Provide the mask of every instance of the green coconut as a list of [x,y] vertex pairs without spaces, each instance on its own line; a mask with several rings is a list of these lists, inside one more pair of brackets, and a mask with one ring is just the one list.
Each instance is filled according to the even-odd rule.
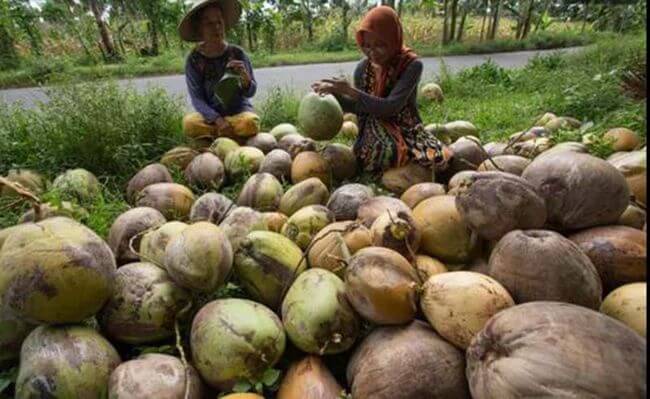
[[190,301],[189,293],[175,284],[168,275],[166,271],[153,264],[143,262],[129,264],[119,268],[117,272],[112,296],[103,308],[99,318],[100,325],[108,337],[117,341],[132,344],[154,343],[172,337],[174,333],[174,323],[177,315]]
[[[358,136],[359,130],[358,125],[356,122],[349,120],[344,120],[344,121],[338,134],[343,138],[353,140]],[[356,119],[356,115],[350,114],[355,116]]]
[[161,158],[160,163],[168,168],[173,169],[183,170],[187,167],[194,157],[200,153],[198,151],[186,146],[179,146],[173,148],[165,153]]
[[282,227],[288,219],[288,217],[282,213],[278,212],[263,212],[262,215],[267,225],[268,230],[273,232],[280,233]]
[[234,180],[240,179],[244,177],[252,175],[258,171],[264,158],[264,153],[257,148],[244,146],[236,149],[229,153],[226,157],[225,166],[228,177]]
[[39,210],[39,214],[37,218],[34,208],[32,208],[23,214],[17,223],[37,222],[44,219],[59,216],[67,217],[79,221],[88,218],[89,214],[87,210],[73,202],[66,201],[62,201],[59,203],[43,203],[38,206]]
[[234,271],[244,287],[251,295],[253,299],[274,309],[279,308],[283,295],[297,276],[305,270],[307,264],[302,259],[302,252],[299,247],[281,234],[268,231],[252,231],[242,242],[234,257]]
[[478,136],[478,130],[472,123],[467,121],[457,120],[444,124],[444,129],[448,136],[454,141],[464,136]]
[[574,118],[568,117],[557,117],[551,118],[543,126],[546,131],[553,133],[559,130],[574,130],[580,128],[582,123],[578,120]]
[[228,154],[237,149],[241,147],[237,142],[230,138],[224,137],[220,137],[215,140],[210,147],[209,150],[219,158],[224,163]]
[[313,237],[323,228],[334,221],[333,213],[329,209],[322,205],[309,205],[299,210],[290,216],[288,220],[282,228],[282,234],[298,245],[303,250],[307,249]]
[[389,324],[404,324],[414,319],[417,310],[419,278],[415,269],[406,258],[391,249],[379,247],[368,247],[360,250],[351,258],[345,276],[345,294],[355,310],[364,318],[372,323],[384,325]]
[[140,399],[145,398],[168,399],[203,399],[205,388],[195,368],[189,363],[186,368],[180,358],[164,354],[149,353],[123,363],[114,370],[110,377],[108,395],[108,399]]
[[[26,169],[11,169],[5,178],[13,183],[17,183],[25,189],[30,192],[37,195],[42,193],[48,189],[49,182],[45,177],[34,171]],[[13,189],[0,185],[0,196],[13,196],[17,195]]]
[[272,128],[269,133],[278,141],[287,135],[292,134],[297,134],[299,133],[297,129],[293,124],[287,123],[281,123]]
[[221,391],[230,391],[238,381],[259,381],[264,372],[275,365],[281,357],[285,349],[286,339],[281,320],[269,309],[263,305],[249,300],[232,298],[216,300],[205,305],[196,315],[192,324],[190,341],[193,361],[198,371],[206,382]]
[[21,349],[19,374],[16,381],[15,398],[19,399],[36,398],[76,398],[101,399],[106,397],[109,379],[112,372],[121,362],[119,354],[104,337],[91,328],[79,326],[40,326],[30,333],[25,340]]
[[238,206],[246,206],[262,212],[275,211],[279,208],[281,198],[285,194],[282,185],[275,176],[269,173],[256,173],[248,179],[240,192],[237,202]]
[[164,256],[166,247],[170,240],[182,232],[189,225],[185,223],[176,221],[168,222],[157,228],[145,233],[140,240],[139,251],[139,257],[141,261],[154,263],[156,265],[164,268]]
[[239,248],[240,243],[244,240],[249,233],[253,231],[268,230],[268,227],[262,213],[254,210],[248,207],[237,207],[229,213],[219,225],[219,226],[226,235],[232,246],[233,252],[236,252]]
[[138,193],[147,186],[156,183],[172,183],[173,179],[170,173],[166,167],[158,162],[147,166],[134,175],[129,182],[127,186],[126,193],[127,200],[129,203],[133,203]]
[[301,208],[311,205],[323,205],[327,203],[329,196],[329,191],[326,185],[319,179],[315,177],[312,177],[300,182],[288,189],[281,199],[280,204],[279,211],[290,217]]
[[27,336],[36,326],[25,322],[13,316],[8,310],[3,308],[2,303],[0,303],[0,368],[4,368],[9,366],[18,360],[22,343]]
[[338,143],[331,143],[326,145],[321,154],[327,163],[331,166],[332,176],[336,181],[343,181],[353,178],[357,173],[357,160],[352,148],[346,145]]
[[138,193],[135,204],[139,207],[150,207],[158,210],[169,220],[181,220],[186,218],[189,214],[195,198],[193,193],[188,187],[174,183],[157,183],[148,186]]
[[233,201],[221,194],[210,192],[199,197],[192,206],[189,218],[191,222],[206,221],[216,224],[219,224],[228,214],[232,210],[236,207]]
[[431,83],[424,84],[420,90],[420,96],[428,100],[438,102],[443,102],[444,98],[443,92],[440,86],[436,83],[430,82]]
[[335,97],[331,94],[323,95],[314,92],[310,92],[303,97],[300,103],[298,111],[298,122],[304,134],[309,137],[315,140],[330,140],[339,132],[343,123],[343,110]]
[[360,323],[353,309],[345,297],[345,283],[337,276],[328,270],[316,268],[302,273],[295,281],[287,293],[282,303],[282,318],[284,327],[288,336],[295,346],[307,353],[321,355],[326,355],[344,352],[353,345],[359,333]]
[[128,263],[139,260],[139,247],[142,236],[146,231],[157,228],[166,223],[166,219],[158,210],[147,207],[139,207],[128,210],[117,217],[111,226],[107,241],[116,259],[118,265]]
[[58,193],[62,199],[69,200],[74,200],[83,203],[88,203],[92,202],[102,195],[102,190],[101,186],[97,178],[90,172],[84,169],[79,168],[66,171],[55,179],[51,188]]
[[55,217],[33,224],[24,224],[21,228],[13,230],[12,234],[5,240],[0,256],[0,300],[15,315],[26,321],[49,323],[70,323],[79,322],[95,314],[111,295],[116,269],[116,263],[109,246],[90,229],[73,220],[61,217]]
[[218,190],[223,184],[225,177],[225,171],[223,163],[217,156],[210,152],[206,152],[196,156],[185,169],[184,174],[185,180],[192,186],[208,189]]
[[266,155],[260,166],[259,172],[270,173],[278,179],[286,180],[291,176],[292,159],[290,154],[284,150],[280,149],[275,149],[266,154]]
[[182,287],[192,290],[204,292],[212,292],[224,283],[230,272],[233,261],[233,251],[229,241],[222,229],[208,222],[197,222],[187,227],[167,244],[165,251],[164,264],[172,280]]

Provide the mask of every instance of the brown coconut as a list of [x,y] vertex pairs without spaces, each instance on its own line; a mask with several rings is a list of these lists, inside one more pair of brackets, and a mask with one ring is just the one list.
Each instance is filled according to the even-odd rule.
[[315,142],[313,139],[294,133],[282,137],[278,142],[278,148],[283,150],[290,154],[293,160],[300,152],[311,151],[316,151],[316,147]]
[[584,307],[558,302],[536,302],[510,307],[491,318],[466,351],[467,365],[466,373],[473,399],[532,398],[643,398],[646,394],[646,341],[629,328],[609,317]]
[[413,209],[413,215],[421,235],[420,252],[429,255],[447,263],[463,263],[469,260],[478,247],[479,241],[477,237],[462,218],[455,205],[455,197],[450,195],[434,196],[423,201]]
[[647,154],[645,149],[631,152],[609,161],[619,172],[623,174],[627,183],[630,192],[638,202],[644,205],[646,204],[646,193],[647,175],[646,171],[647,165]]
[[186,168],[184,172],[185,179],[189,185],[217,190],[222,186],[225,178],[225,170],[223,162],[215,155],[210,152],[205,152],[195,157]]
[[413,261],[420,245],[421,235],[413,217],[411,212],[406,212],[402,211],[395,213],[387,210],[378,217],[373,223],[371,227],[372,242],[374,246],[389,248],[399,253],[409,261]]
[[450,147],[454,155],[450,163],[446,174],[452,176],[456,173],[465,170],[476,170],[487,158],[486,151],[482,148],[480,143],[464,137],[461,137],[453,143]]
[[199,152],[189,147],[182,146],[178,146],[173,148],[165,153],[161,158],[160,163],[168,168],[175,168],[180,170],[184,170],[188,166],[195,156],[199,155]]
[[284,377],[277,393],[277,399],[337,399],[344,391],[319,357],[310,355],[292,364]]
[[629,191],[624,178],[613,166],[605,161],[590,155],[565,151],[537,158],[531,164],[521,176],[532,184],[545,201],[547,210],[549,226],[555,229],[566,230],[575,230],[600,225],[615,223],[628,205],[629,201]]
[[381,183],[390,191],[398,195],[400,195],[413,185],[420,183],[433,182],[433,171],[416,163],[412,162],[404,166],[389,169],[382,174]]
[[416,320],[405,326],[381,327],[372,331],[355,351],[347,366],[347,379],[354,399],[429,399],[433,398],[470,399],[465,373],[465,358],[462,352],[444,340],[426,323]]
[[172,183],[173,179],[170,173],[166,167],[160,163],[154,163],[145,167],[132,177],[127,186],[126,193],[127,201],[132,204],[134,201],[137,194],[147,186],[156,183]]
[[481,172],[466,170],[468,171],[463,171],[459,172],[452,176],[447,185],[447,195],[457,195],[459,189],[460,183],[466,181],[469,177]]
[[327,206],[334,214],[335,220],[339,221],[346,220],[356,220],[358,210],[361,205],[374,196],[373,188],[360,184],[352,183],[341,186],[334,191],[327,202]]
[[477,171],[501,171],[519,176],[523,173],[524,169],[532,162],[529,159],[518,155],[499,155],[485,161],[478,167]]
[[250,137],[245,144],[247,146],[254,147],[260,149],[265,155],[277,147],[277,142],[276,138],[272,135],[268,133],[259,133],[254,136]]
[[646,281],[646,257],[647,251],[646,234],[640,230],[625,226],[605,226],[587,229],[569,236],[570,240],[577,244],[580,248],[590,259],[596,268],[602,280],[605,294],[624,284],[640,281]]
[[118,265],[138,261],[139,259],[139,254],[132,251],[131,248],[138,251],[142,236],[148,231],[156,228],[166,223],[166,219],[158,210],[148,207],[138,207],[129,210],[118,216],[111,226],[109,232],[107,242],[115,256]]
[[401,195],[400,200],[404,202],[408,206],[413,210],[417,204],[426,199],[438,195],[445,195],[445,189],[443,185],[436,183],[420,183],[414,185],[409,188]]
[[156,183],[146,187],[137,194],[136,201],[136,206],[140,206],[151,207],[159,211],[169,220],[181,220],[186,218],[189,214],[195,198],[191,190],[185,186],[174,183]]
[[308,257],[309,267],[314,267],[326,269],[335,273],[343,278],[347,260],[354,254],[361,249],[372,245],[372,237],[369,229],[357,222],[349,221],[333,222],[326,226],[315,235],[308,253]]
[[377,324],[402,324],[411,321],[415,316],[417,309],[419,279],[415,270],[411,265],[408,260],[395,251],[386,248],[376,247],[368,247],[360,250],[351,258],[345,276],[345,290],[346,296],[355,310],[367,320]]
[[338,143],[330,143],[322,150],[321,154],[331,168],[333,180],[342,181],[355,177],[357,173],[357,160],[353,152],[352,148],[346,145]]
[[414,263],[416,270],[421,282],[424,283],[432,276],[437,274],[449,272],[445,264],[436,259],[426,255],[422,255],[418,254],[415,258],[415,262]]
[[646,222],[646,211],[635,205],[630,204],[623,213],[618,220],[617,224],[632,227],[641,230]]
[[640,140],[638,135],[633,131],[629,129],[621,127],[608,130],[603,136],[605,140],[609,140],[613,143],[611,145],[614,151],[631,151],[637,149],[640,144]]
[[288,219],[287,215],[279,212],[263,212],[262,214],[263,218],[267,225],[269,231],[279,233],[284,225]]
[[227,197],[221,194],[215,193],[206,193],[197,199],[192,206],[190,213],[190,221],[193,223],[200,221],[206,221],[215,224],[219,224],[228,214],[232,210],[236,207],[235,203]]
[[498,242],[489,259],[488,274],[504,286],[517,303],[536,301],[558,301],[576,304],[597,310],[602,300],[602,284],[596,268],[584,252],[573,242],[555,232],[543,230],[516,230],[507,234]]
[[539,196],[532,185],[518,176],[501,172],[481,172],[469,177],[460,183],[455,202],[460,215],[472,230],[476,231],[481,238],[488,240],[497,240],[510,231],[517,229],[529,229],[542,228],[546,221],[546,208],[544,200]]
[[294,185],[309,178],[314,177],[320,179],[328,188],[332,181],[332,171],[330,165],[323,156],[316,152],[310,151],[300,153],[294,158],[291,169],[291,179]]
[[371,227],[377,217],[386,211],[389,210],[395,214],[402,212],[411,213],[410,208],[403,202],[397,198],[386,196],[376,196],[364,201],[358,208],[357,213],[357,217],[359,221],[369,228]]
[[291,173],[292,160],[290,154],[281,149],[275,149],[267,153],[261,164],[259,171],[261,173],[270,173],[280,180],[286,180],[290,177]]
[[505,155],[505,150],[507,146],[507,143],[497,142],[489,142],[483,146],[485,150],[491,157],[495,157],[501,155]]

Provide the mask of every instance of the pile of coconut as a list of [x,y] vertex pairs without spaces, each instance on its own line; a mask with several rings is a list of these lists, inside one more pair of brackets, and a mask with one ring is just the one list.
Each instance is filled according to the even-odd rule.
[[[0,231],[0,365],[17,368],[15,398],[206,398],[353,399],[506,398],[644,398],[646,394],[646,150],[636,133],[618,128],[606,133],[617,152],[607,161],[591,155],[583,142],[554,143],[554,131],[580,127],[576,119],[546,114],[531,129],[514,134],[507,143],[481,143],[477,128],[467,120],[426,127],[451,145],[455,155],[447,171],[437,176],[413,164],[388,171],[379,179],[386,191],[357,182],[360,172],[350,146],[326,142],[338,135],[353,137],[359,132],[356,117],[344,114],[334,97],[309,94],[301,101],[297,126],[285,123],[251,137],[218,138],[206,146],[175,147],[133,176],[123,194],[131,208],[115,219],[105,240],[78,221],[84,204],[101,194],[101,186],[90,172],[76,168],[60,176],[50,185],[38,172],[17,169],[3,179],[3,195],[20,195],[33,199],[52,186],[70,200],[55,204],[37,204],[14,226]],[[242,187],[234,197],[223,194],[233,187]]]

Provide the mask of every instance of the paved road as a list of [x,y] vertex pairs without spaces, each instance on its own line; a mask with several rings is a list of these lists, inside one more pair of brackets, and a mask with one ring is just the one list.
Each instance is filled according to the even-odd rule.
[[[269,89],[277,86],[291,89],[301,94],[307,91],[311,83],[321,78],[342,74],[351,76],[357,62],[347,62],[332,64],[318,64],[264,68],[256,69],[255,73],[259,84],[258,93],[255,98],[256,103],[264,98]],[[449,56],[442,58],[448,69],[453,72],[465,68],[481,64],[490,58],[499,65],[509,68],[523,67],[535,54],[550,53],[557,50],[545,50],[541,51],[528,51],[479,55]],[[151,86],[161,86],[171,95],[187,99],[184,79],[182,75],[163,76],[120,80],[120,85],[132,85],[139,90],[144,90]],[[21,103],[25,107],[33,107],[37,101],[48,101],[42,90],[38,88],[25,88],[23,89],[13,89],[0,91],[0,101],[7,103]],[[423,81],[430,79],[440,70],[441,62],[440,58],[428,57],[422,59],[424,66]],[[562,52],[575,52],[581,48],[563,48]],[[186,101],[189,110],[191,105]]]

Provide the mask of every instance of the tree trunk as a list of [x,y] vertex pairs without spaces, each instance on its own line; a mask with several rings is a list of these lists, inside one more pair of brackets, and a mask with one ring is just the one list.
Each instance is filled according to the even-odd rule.
[[461,42],[463,37],[467,14],[468,14],[468,10],[466,7],[463,11],[460,22],[457,35],[456,36],[456,41]]
[[401,18],[402,14],[403,4],[404,0],[397,0],[399,1],[398,3],[397,12],[399,17]]
[[457,18],[458,4],[458,0],[452,0],[451,11],[451,15],[450,34],[449,41],[454,41],[456,36],[456,24]]
[[443,21],[443,32],[442,43],[443,45],[448,43],[449,41],[449,28],[448,24],[449,14],[449,0],[443,0],[443,8],[444,12]]
[[151,56],[155,56],[159,55],[159,44],[158,29],[157,24],[154,20],[149,20],[148,26],[150,35],[151,43],[150,51],[149,52]]
[[248,47],[250,51],[253,51],[254,50],[253,45],[253,37],[251,25],[248,21],[246,24],[247,37],[248,43]]
[[494,40],[498,31],[498,27],[499,19],[500,15],[499,14],[501,4],[501,0],[496,0],[495,4],[495,8],[493,13],[491,27],[490,26],[489,38],[490,40]]
[[529,0],[529,6],[525,17],[522,35],[521,39],[522,38],[523,39],[527,38],[527,37],[530,32],[534,7],[534,0]]
[[483,4],[483,12],[481,24],[480,36],[479,41],[483,41],[484,40],[485,28],[487,17],[488,0],[485,0]]
[[584,33],[586,26],[589,13],[588,4],[589,6],[589,0],[585,0],[584,3],[584,8],[583,23],[581,29],[581,33]]
[[106,23],[102,20],[100,11],[96,0],[90,0],[91,11],[95,19],[100,35],[102,44],[105,51],[105,56],[107,60],[115,59],[119,58],[112,41]]

